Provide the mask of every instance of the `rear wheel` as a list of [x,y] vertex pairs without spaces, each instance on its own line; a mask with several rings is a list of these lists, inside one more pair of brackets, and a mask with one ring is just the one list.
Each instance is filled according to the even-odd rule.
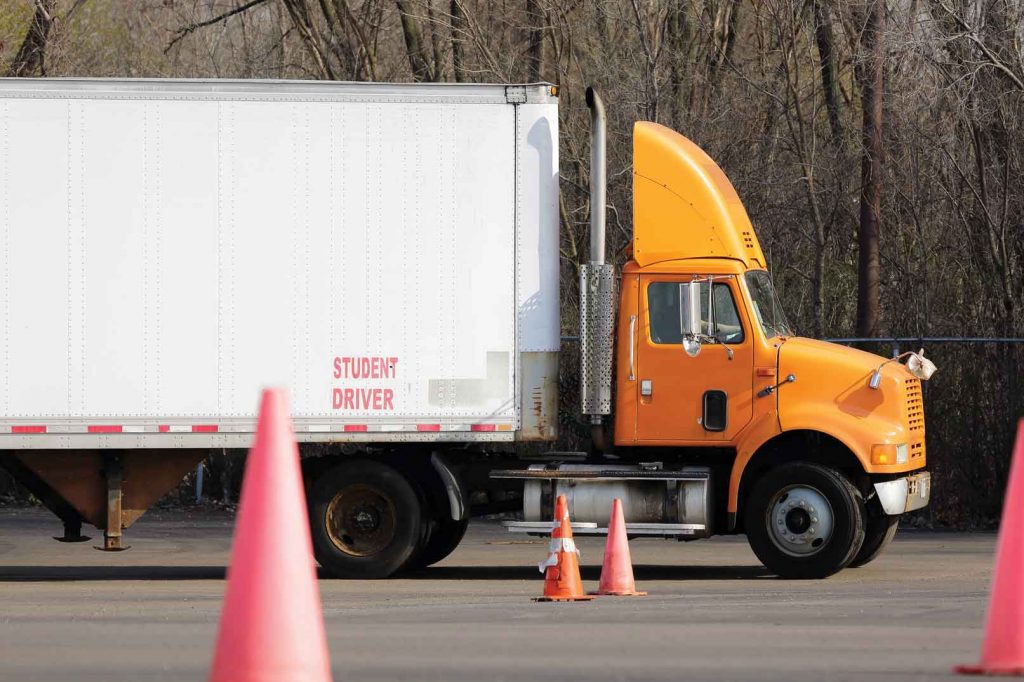
[[865,528],[865,538],[861,548],[848,567],[854,568],[864,566],[879,557],[892,541],[897,532],[900,516],[889,516],[880,510],[875,514],[869,514]]
[[425,545],[419,553],[413,556],[405,567],[413,570],[426,567],[437,563],[449,556],[457,547],[465,535],[469,523],[468,519],[457,521],[450,519],[435,519]]
[[744,521],[749,543],[758,558],[772,571],[784,578],[814,579],[827,577],[847,566],[861,548],[864,540],[864,504],[860,492],[837,470],[810,463],[794,463],[781,466],[768,472],[755,485],[747,501]]
[[369,460],[355,460],[331,469],[317,479],[310,492],[311,528],[315,557],[332,576],[359,578],[383,578],[392,574],[404,565],[422,541],[421,503],[415,489],[398,470],[386,464]]

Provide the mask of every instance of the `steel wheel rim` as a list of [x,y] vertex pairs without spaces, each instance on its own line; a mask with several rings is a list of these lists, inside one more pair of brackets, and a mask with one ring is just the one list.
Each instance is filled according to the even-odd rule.
[[356,557],[364,557],[378,554],[391,544],[395,536],[397,515],[392,500],[377,487],[366,484],[356,484],[345,487],[336,494],[326,509],[326,529],[333,544],[344,553]]
[[835,524],[833,509],[827,498],[817,489],[812,486],[802,484],[787,486],[774,495],[766,511],[766,522],[769,534],[774,544],[783,552],[794,557],[807,557],[818,553],[826,547],[833,533]]

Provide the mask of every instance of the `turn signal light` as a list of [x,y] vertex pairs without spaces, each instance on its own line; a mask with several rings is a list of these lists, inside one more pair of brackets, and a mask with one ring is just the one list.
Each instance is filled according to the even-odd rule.
[[871,463],[874,465],[881,465],[906,464],[908,461],[908,446],[905,444],[874,444],[871,450]]

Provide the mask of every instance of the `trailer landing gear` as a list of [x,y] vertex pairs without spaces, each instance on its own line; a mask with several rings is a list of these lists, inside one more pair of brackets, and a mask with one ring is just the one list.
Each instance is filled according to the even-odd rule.
[[82,519],[79,517],[63,520],[64,536],[53,536],[56,541],[66,543],[77,543],[89,541],[91,537],[82,535]]
[[0,466],[59,518],[63,524],[64,535],[54,538],[62,542],[84,542],[91,539],[82,535],[82,524],[87,523],[104,531],[103,545],[97,549],[108,551],[120,551],[128,548],[123,543],[123,531],[135,522],[151,504],[168,492],[206,456],[206,450],[180,449],[126,450],[112,448],[105,450],[28,450],[0,453]]
[[114,552],[127,550],[131,547],[123,545],[122,504],[123,499],[122,490],[123,471],[121,457],[118,452],[105,452],[103,458],[103,469],[106,485],[106,523],[104,529],[104,543],[102,547],[95,547],[95,549]]

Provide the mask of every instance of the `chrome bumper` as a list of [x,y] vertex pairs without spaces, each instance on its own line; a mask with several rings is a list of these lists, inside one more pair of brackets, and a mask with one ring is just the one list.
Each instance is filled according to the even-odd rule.
[[883,509],[887,515],[898,515],[925,507],[929,502],[931,490],[930,472],[921,472],[902,478],[873,484]]

